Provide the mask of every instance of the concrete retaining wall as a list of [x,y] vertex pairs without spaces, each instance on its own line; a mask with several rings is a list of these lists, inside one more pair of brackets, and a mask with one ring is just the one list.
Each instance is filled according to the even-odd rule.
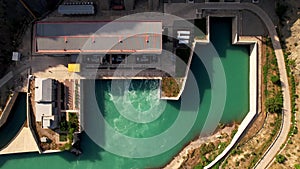
[[21,132],[25,125],[25,122],[20,129],[14,137],[4,146],[0,149],[0,154],[12,154],[15,152],[3,153],[4,151],[2,150],[5,150],[17,137]]
[[42,150],[40,146],[39,145],[39,141],[40,141],[35,129],[35,123],[34,125],[35,121],[34,116],[31,112],[31,108],[32,108],[30,100],[31,96],[30,89],[30,82],[33,76],[31,75],[29,75],[27,81],[27,96],[26,100],[27,116],[27,122],[32,135],[35,141],[38,148],[40,155],[42,152]]
[[84,114],[83,108],[84,110],[84,104],[83,106],[84,101],[83,98],[84,100],[83,94],[84,96],[84,84],[82,80],[80,80],[80,90],[79,90],[81,94],[80,99],[80,103],[79,116],[78,118],[80,126],[79,124],[79,132],[85,131],[84,130],[84,117],[83,112]]

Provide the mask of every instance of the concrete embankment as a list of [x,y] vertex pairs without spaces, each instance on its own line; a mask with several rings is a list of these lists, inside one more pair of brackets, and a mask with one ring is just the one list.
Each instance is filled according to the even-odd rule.
[[[183,78],[182,83],[182,85],[178,84],[180,86],[181,86],[180,90],[177,96],[176,97],[172,97],[162,96],[161,94],[160,98],[163,100],[179,100],[179,99],[183,92],[185,87],[189,71],[190,71],[190,68],[192,61],[193,56],[196,43],[196,41],[195,41],[192,43],[191,50],[188,62],[186,66],[184,78],[183,76],[182,80]],[[162,91],[162,87],[160,83],[160,88]]]
[[[19,103],[17,101],[15,106],[20,106],[21,104],[22,108],[16,111],[20,112],[21,111],[23,113],[24,119],[21,124],[23,124],[15,135],[11,133],[14,137],[10,139],[10,141],[1,149],[0,154],[9,154],[22,153],[33,152],[37,152],[41,153],[41,149],[38,145],[39,139],[35,133],[33,123],[34,125],[34,120],[32,119],[30,102],[30,85],[29,87],[31,75],[28,77],[27,86],[27,92],[25,97],[22,93],[22,95],[23,101]],[[9,132],[13,132],[10,130],[16,128],[16,119],[18,120],[21,118],[19,113],[19,115],[14,117],[16,118],[9,122],[8,124],[13,127],[11,127],[8,131]]]
[[10,96],[6,106],[5,107],[0,117],[0,128],[5,124],[8,118],[12,108],[17,98],[19,93],[18,92],[14,92],[11,97]]
[[35,141],[29,128],[27,127],[23,127],[16,137],[5,147],[0,151],[0,154],[9,154],[22,153],[35,152],[39,151],[39,149]]
[[[26,105],[26,110],[27,120],[27,124],[29,128],[28,128],[30,132],[28,132],[27,138],[32,140],[32,147],[34,147],[33,149],[38,151],[41,155],[42,151],[42,150],[40,146],[39,145],[39,138],[36,132],[35,127],[35,121],[34,116],[31,111],[32,107],[30,100],[31,99],[30,88],[30,82],[33,76],[31,75],[29,75],[27,81],[27,88]],[[26,147],[25,150],[26,152]]]

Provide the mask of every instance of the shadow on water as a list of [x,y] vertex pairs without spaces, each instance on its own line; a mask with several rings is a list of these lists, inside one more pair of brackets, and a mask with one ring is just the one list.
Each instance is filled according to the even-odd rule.
[[0,128],[0,149],[4,148],[16,135],[19,132],[23,125],[26,119],[26,94],[24,93],[20,93],[17,98],[15,103],[12,108],[6,123]]
[[[23,154],[17,155],[8,155],[0,156],[0,168],[4,167],[9,168],[14,161],[16,163],[13,167],[25,165],[23,168],[28,168],[32,164],[26,164],[34,161],[35,168],[43,166],[46,164],[51,164],[51,168],[133,168],[158,167],[162,166],[170,160],[181,148],[198,134],[209,111],[211,95],[212,85],[215,81],[210,82],[209,73],[215,74],[215,69],[213,60],[217,57],[226,58],[226,50],[219,50],[218,45],[216,45],[216,49],[220,56],[214,56],[210,51],[205,50],[207,46],[197,44],[197,53],[201,54],[208,59],[206,63],[211,65],[205,65],[201,62],[200,58],[195,55],[192,62],[191,69],[197,82],[200,98],[199,105],[194,105],[191,107],[186,107],[186,111],[193,110],[200,105],[197,119],[190,133],[176,146],[166,152],[154,157],[137,159],[121,157],[109,153],[96,144],[94,140],[89,137],[91,133],[83,133],[82,138],[82,145],[83,153],[81,156],[77,157],[72,154],[67,152],[52,154],[39,155],[36,153]],[[104,138],[104,132],[105,124],[103,120],[93,115],[98,113],[97,108],[101,111],[103,116],[106,117],[112,114],[110,111],[104,111],[106,102],[105,97],[105,91],[107,91],[110,83],[107,81],[103,83],[93,80],[84,80],[83,94],[84,116],[84,125],[90,129],[95,129],[94,133],[99,139],[104,146],[107,138]],[[218,41],[220,36],[224,36],[219,29],[220,27],[231,30],[231,19],[228,24],[229,28],[228,28],[222,24],[218,26],[214,25],[210,27],[218,27],[211,30],[212,31],[217,31],[215,35],[211,34],[212,42],[215,43],[219,43],[213,41]],[[192,99],[195,92],[190,84],[191,82],[190,74],[183,94]],[[177,101],[168,101],[168,105],[173,108],[169,113],[167,117],[175,113],[175,110],[180,110],[181,105],[181,100]],[[231,107],[238,107],[239,102],[237,102]],[[167,120],[162,122],[166,124],[168,120],[172,123],[173,121],[167,118]],[[231,36],[225,35],[229,37],[228,43],[231,43]],[[14,159],[6,165],[5,162]],[[225,22],[223,17],[221,23]],[[235,88],[237,86],[231,86],[231,88]],[[227,114],[231,114],[228,110]],[[216,21],[212,20],[214,24]],[[217,18],[216,20],[221,20]],[[227,65],[232,66],[232,64]],[[63,159],[63,161],[58,160]]]
[[[218,57],[226,57],[226,53],[229,47],[234,47],[231,43],[231,26],[232,18],[218,18],[212,17],[210,25],[210,31],[215,33],[211,33],[210,40],[213,46],[205,44],[196,44],[195,51],[190,68],[191,72],[189,73],[185,89],[183,94],[189,90],[191,76],[194,76],[197,82],[200,98],[200,105],[202,100],[205,93],[206,92],[210,91],[213,78],[210,79],[208,72],[210,72],[213,76],[215,71],[213,68],[213,60]],[[218,30],[221,26],[227,33],[221,32]],[[176,107],[178,107],[176,101],[169,102]],[[205,57],[206,61],[204,66],[202,59]],[[238,47],[236,50],[240,50]],[[214,50],[216,49],[217,53]]]
[[[65,151],[67,152],[40,155],[36,153],[31,153],[4,155],[0,155],[0,168],[7,162],[12,159],[14,160],[23,159],[35,159],[41,162],[47,163],[47,159],[56,157],[64,159],[66,162],[71,163],[78,160],[83,161],[96,162],[101,160],[100,152],[105,151],[92,141],[87,134],[83,132],[81,138],[81,148],[84,153],[80,156],[76,156],[69,152]],[[0,130],[0,143],[1,147],[2,147],[8,144],[10,140],[14,138],[15,136],[20,130],[26,119],[26,93],[20,93],[15,103],[9,116],[8,121]],[[102,122],[98,124],[103,124]]]
[[[100,152],[105,151],[97,145],[83,132],[82,134],[81,147],[83,151],[83,154],[79,156],[75,156],[75,155],[71,153],[66,151],[64,152],[47,154],[29,153],[5,155],[1,155],[0,158],[0,167],[11,160],[24,160],[35,159],[36,163],[31,166],[34,168],[43,166],[46,164],[53,165],[53,166],[58,165],[59,169],[61,164],[62,165],[66,166],[66,163],[70,165],[74,165],[74,162],[80,161],[84,162],[85,161],[89,162],[94,163],[101,160]],[[60,160],[58,159],[63,159],[66,161],[63,163],[56,161],[52,161],[55,160]],[[53,164],[50,164],[50,162],[53,162]],[[30,165],[27,162],[26,165]],[[59,164],[55,164],[55,163],[59,163]]]
[[[245,81],[245,77],[250,77],[249,76],[249,63],[250,49],[249,45],[232,45],[232,18],[211,18],[211,41],[218,53],[220,58],[222,61],[222,65],[226,74],[226,83],[227,87],[226,98],[226,102],[224,112],[222,118],[222,123],[228,123],[234,121],[238,121],[242,120],[245,115],[249,110],[249,82],[248,78]],[[223,36],[225,38],[219,38]],[[222,29],[218,28],[222,27]]]
[[[199,57],[198,58],[196,54],[194,54],[190,69],[191,69],[191,72],[189,72],[187,79],[185,88],[182,94],[183,95],[189,95],[188,98],[189,99],[194,99],[192,98],[196,95],[195,92],[197,92],[193,90],[192,80],[192,76],[194,76],[194,77],[197,82],[197,87],[199,92],[200,100],[199,104],[197,105],[201,105],[201,103],[206,92],[208,92],[210,93],[211,86],[208,74],[206,69],[204,65],[201,61]],[[182,97],[177,101],[168,101],[168,103],[178,110],[180,110],[180,106]],[[184,110],[182,111],[195,110],[194,107],[186,107],[189,109]]]
[[[82,113],[83,111],[83,128],[89,133],[84,133],[82,137],[83,137],[82,141],[83,155],[84,153],[83,158],[88,156],[95,157],[92,159],[96,160],[100,160],[101,159],[100,152],[105,151],[97,145],[88,135],[92,134],[97,137],[98,140],[96,142],[99,144],[105,145],[104,131],[105,125],[103,118],[99,118],[99,114],[98,113],[104,112],[106,112],[101,110],[101,109],[104,105],[104,90],[102,86],[98,86],[95,80],[82,80],[81,83],[83,83],[84,89],[83,87],[82,94],[83,108]],[[106,117],[105,113],[102,113],[103,117]],[[98,99],[99,93],[101,98],[103,99]],[[87,158],[88,159],[91,157]]]
[[[105,117],[107,113],[110,113],[106,111],[105,110],[105,92],[106,91],[110,90],[109,87],[111,84],[111,80],[96,80],[95,83],[95,94],[98,105],[99,108],[103,116]],[[120,93],[115,92],[114,94],[120,96],[124,94],[124,91],[120,91]],[[119,82],[120,84],[120,88],[122,84],[122,88],[123,86],[123,84],[121,80],[117,82]]]
[[[84,131],[81,136],[81,148],[83,153],[79,156],[75,156],[75,155],[67,151],[59,153],[44,154],[40,155],[36,153],[27,153],[15,155],[0,155],[0,167],[4,165],[7,162],[12,159],[17,160],[26,160],[24,165],[30,165],[26,161],[30,161],[31,159],[35,159],[36,163],[34,164],[33,168],[42,166],[47,163],[51,163],[47,160],[53,161],[53,169],[57,164],[57,168],[61,168],[61,166],[72,166],[77,166],[78,168],[82,168],[82,165],[89,164],[99,163],[102,159],[101,154],[104,150],[97,145]],[[90,102],[92,96],[91,93],[95,93],[95,90],[89,85],[94,82],[91,80],[82,81],[88,85],[83,85],[83,90],[85,94],[82,95],[83,99],[82,98],[83,104],[89,106],[86,102]],[[89,116],[93,116],[92,112],[88,111],[92,109],[88,109],[87,110],[85,106],[84,111],[84,118],[86,121],[82,124],[86,124],[90,122],[87,118]],[[97,126],[97,133],[101,135],[102,144],[104,144],[104,137],[102,136],[104,131],[99,130],[99,125],[104,125],[103,121],[98,121]],[[64,162],[61,162],[60,159],[64,159]],[[101,130],[105,127],[100,127]],[[76,162],[81,161],[81,164]],[[24,105],[26,105],[24,100]],[[17,105],[22,105],[21,103]],[[1,139],[2,141],[2,136]]]
[[234,18],[226,17],[212,17],[210,20],[210,30],[211,34],[210,35],[210,40],[213,45],[216,49],[219,55],[219,57],[225,57],[230,56],[230,54],[228,54],[229,49],[231,51],[236,51],[247,50],[249,56],[250,50],[249,45],[233,45],[232,42],[232,19]]
[[[61,156],[62,157],[67,161],[78,161],[76,160],[85,161],[95,162],[103,160],[102,159],[100,153],[105,150],[103,150],[103,149],[93,142],[85,132],[83,132],[81,138],[81,148],[83,152],[83,154],[79,156],[74,156],[72,153],[68,152],[63,152]],[[53,155],[55,155],[54,153]]]
[[[217,112],[210,112],[210,106],[220,106],[215,103],[211,103],[212,95],[212,85],[217,86],[213,83],[217,83],[221,82],[217,80],[221,70],[224,68],[225,77],[226,79],[225,83],[226,97],[224,110],[221,122],[224,123],[241,120],[247,112],[248,106],[248,101],[244,98],[248,98],[248,79],[245,80],[245,77],[248,77],[249,67],[249,58],[244,56],[246,53],[249,57],[250,50],[249,45],[232,45],[231,37],[232,25],[232,18],[218,18],[212,17],[210,24],[210,29],[211,35],[210,44],[203,44],[197,43],[191,65],[191,72],[189,73],[185,89],[183,94],[192,97],[195,93],[191,87],[191,76],[194,76],[197,82],[200,97],[198,117],[197,118],[197,122],[191,131],[191,133],[197,134],[203,127],[205,120],[208,116],[208,113],[219,113]],[[169,103],[178,109],[180,105],[181,100],[177,101],[169,101]],[[215,60],[221,59],[223,68],[217,67]],[[218,93],[214,93],[215,97],[219,95]],[[192,111],[191,107],[188,108]]]

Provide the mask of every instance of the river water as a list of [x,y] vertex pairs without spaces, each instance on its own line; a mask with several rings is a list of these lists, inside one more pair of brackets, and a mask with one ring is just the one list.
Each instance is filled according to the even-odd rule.
[[[84,93],[82,94],[84,107],[84,126],[87,131],[82,137],[82,144],[83,154],[77,157],[67,152],[52,154],[39,155],[36,153],[0,156],[0,168],[3,169],[37,169],[41,168],[46,169],[61,168],[65,169],[70,168],[83,169],[140,168],[153,168],[163,166],[169,161],[190,141],[202,131],[206,119],[209,115],[208,112],[215,114],[221,113],[214,111],[208,111],[212,108],[218,108],[220,103],[212,101],[213,86],[222,85],[226,91],[226,96],[225,105],[220,122],[225,123],[242,120],[248,112],[249,108],[249,46],[235,46],[231,45],[231,20],[227,18],[213,18],[211,21],[211,40],[219,56],[212,56],[205,52],[205,46],[197,44],[196,47],[202,57],[209,57],[209,62],[204,64],[195,54],[191,67],[191,72],[188,79],[192,79],[192,74],[196,81],[197,90],[193,90],[192,82],[188,81],[182,98],[178,101],[165,101],[159,99],[159,81],[155,80],[112,81],[108,80],[86,81],[82,81]],[[216,84],[220,78],[217,72],[222,68],[215,66],[217,59],[221,60],[225,74],[226,81],[226,85],[220,84]],[[153,141],[145,142],[146,146],[137,141],[144,139],[150,139],[162,135],[167,136]],[[211,64],[211,69],[207,71],[207,63]],[[208,71],[214,71],[211,77]],[[150,154],[161,153],[154,156]],[[186,118],[190,120],[180,120]]]

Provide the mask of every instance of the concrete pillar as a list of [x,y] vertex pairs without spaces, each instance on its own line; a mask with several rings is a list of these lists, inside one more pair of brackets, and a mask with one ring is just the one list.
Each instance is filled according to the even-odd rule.
[[126,10],[133,10],[134,8],[135,2],[134,1],[136,0],[124,0],[125,11]]
[[110,0],[99,0],[99,4],[97,5],[99,5],[99,9],[102,10],[109,10],[110,6]]

